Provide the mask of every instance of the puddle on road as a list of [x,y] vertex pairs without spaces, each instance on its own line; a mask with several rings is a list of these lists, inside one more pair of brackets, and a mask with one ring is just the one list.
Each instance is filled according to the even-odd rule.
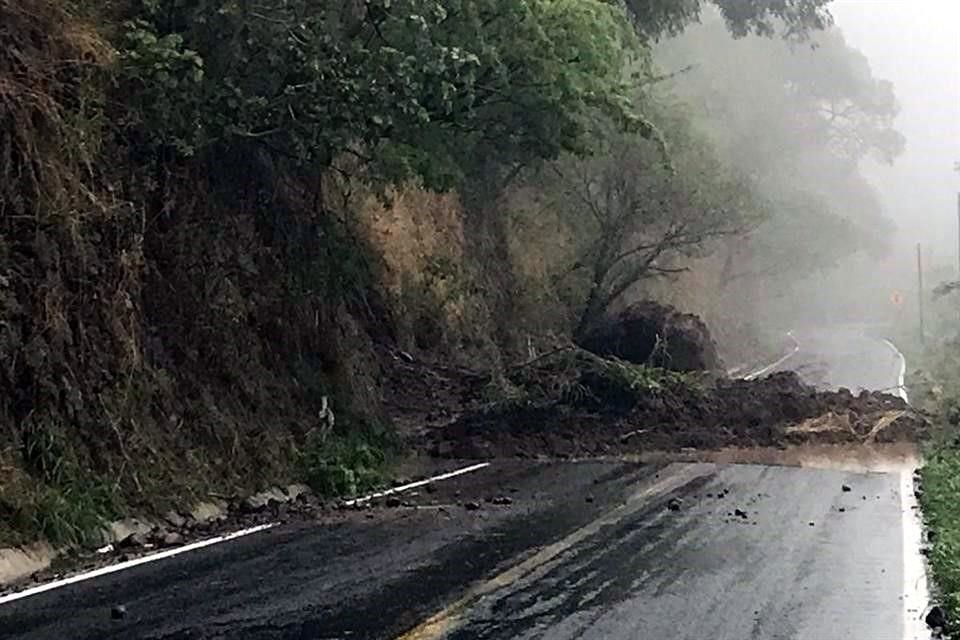
[[642,462],[703,462],[723,464],[751,464],[839,470],[854,472],[884,472],[889,473],[911,471],[919,466],[920,456],[917,446],[911,443],[876,443],[878,444],[799,445],[782,448],[730,448],[712,451],[693,451],[676,453],[652,452],[629,457]]

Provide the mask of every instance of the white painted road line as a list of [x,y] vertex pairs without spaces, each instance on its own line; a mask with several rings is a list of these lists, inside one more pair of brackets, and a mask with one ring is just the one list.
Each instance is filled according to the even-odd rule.
[[905,385],[906,362],[904,356],[890,340],[883,339],[883,341],[894,353],[896,358],[899,359],[900,365],[898,380],[898,394],[905,402],[909,402]]
[[786,334],[794,343],[794,347],[793,350],[775,362],[767,366],[744,377],[743,380],[753,380],[769,373],[781,365],[796,354],[800,349],[799,342],[794,338],[792,330]]
[[[242,530],[179,547],[166,550],[48,583],[6,595],[0,597],[0,605],[15,601],[66,586],[182,554],[267,530],[279,525],[280,523],[274,522]],[[344,506],[353,506],[381,497],[402,492],[414,488],[459,476],[488,467],[491,463],[480,463],[474,465],[393,488],[343,502]]]
[[[904,623],[903,634],[904,640],[927,640],[932,636],[923,619],[925,610],[929,602],[929,588],[927,579],[926,562],[921,550],[923,542],[923,527],[920,508],[916,497],[913,477],[914,469],[906,469],[900,473],[901,517],[903,529],[902,545],[903,549],[903,573],[904,583],[902,599],[904,611],[903,616]],[[893,352],[899,363],[897,394],[907,403],[908,398],[905,386],[906,361],[904,356],[890,340],[882,340]]]
[[277,523],[271,523],[250,528],[145,556],[98,569],[34,587],[0,597],[0,605],[4,604],[66,586],[124,570],[137,566],[157,561],[220,543],[257,533],[274,527]]
[[912,470],[903,470],[901,474],[900,492],[901,496],[901,516],[903,527],[904,588],[902,597],[904,612],[904,640],[930,640],[930,632],[923,619],[925,610],[929,602],[929,595],[925,560],[921,552],[923,531],[919,507],[915,496]]
[[353,506],[367,502],[371,500],[402,492],[428,484],[436,481],[440,481],[452,478],[479,470],[490,466],[490,463],[480,463],[444,474],[378,492],[365,496],[345,501],[341,504],[345,506]]
[[463,614],[479,600],[522,579],[537,579],[550,570],[552,561],[605,528],[615,524],[648,506],[650,497],[666,494],[715,471],[717,466],[710,464],[691,464],[675,463],[662,470],[653,484],[641,486],[621,504],[593,521],[570,533],[562,539],[538,549],[536,553],[493,577],[473,585],[461,598],[400,636],[395,640],[435,640],[445,636],[458,629],[463,620]]

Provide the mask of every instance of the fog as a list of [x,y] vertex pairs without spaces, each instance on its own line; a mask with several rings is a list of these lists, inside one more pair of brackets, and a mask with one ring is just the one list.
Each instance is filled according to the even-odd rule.
[[957,193],[960,188],[960,175],[954,169],[954,163],[960,160],[960,3],[956,0],[836,0],[831,10],[848,43],[867,55],[876,76],[893,81],[901,109],[895,126],[907,139],[906,151],[891,168],[866,161],[864,171],[881,195],[886,212],[897,224],[895,251],[889,261],[912,270],[914,245],[919,242],[926,246],[926,256],[939,264],[957,264]]
[[812,36],[813,46],[751,36],[735,40],[726,33],[718,16],[706,13],[702,24],[658,48],[658,62],[668,69],[686,69],[676,77],[673,89],[693,110],[696,120],[728,162],[753,180],[754,190],[770,201],[769,217],[738,246],[728,246],[727,261],[735,275],[725,286],[724,299],[731,317],[748,310],[759,326],[778,326],[797,323],[892,322],[905,327],[916,321],[916,244],[922,243],[928,289],[942,281],[956,279],[958,259],[957,200],[960,178],[954,167],[960,156],[960,3],[955,0],[838,0],[831,5],[837,26]]

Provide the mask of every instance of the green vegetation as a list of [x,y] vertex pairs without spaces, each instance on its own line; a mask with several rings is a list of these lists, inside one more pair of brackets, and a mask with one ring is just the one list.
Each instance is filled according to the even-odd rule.
[[362,434],[353,433],[348,436],[328,439],[315,436],[308,438],[300,458],[300,466],[303,479],[318,495],[328,497],[355,496],[363,492],[378,488],[385,482],[388,459],[387,449],[381,439]]
[[506,162],[523,162],[583,147],[585,117],[597,110],[630,122],[637,118],[628,107],[623,74],[629,60],[640,52],[622,10],[613,2],[564,0],[443,2],[432,0],[373,1],[356,5],[273,1],[250,8],[226,0],[177,3],[172,11],[165,3],[143,2],[135,20],[125,21],[121,52],[122,77],[133,92],[137,128],[145,131],[157,147],[173,147],[185,155],[222,152],[223,145],[250,144],[302,165],[326,168],[345,155],[364,160],[366,168],[393,182],[416,176],[430,186],[451,187],[478,155],[495,148]]
[[494,376],[488,385],[487,410],[495,413],[523,408],[563,407],[608,410],[630,410],[640,399],[670,391],[680,386],[695,390],[697,383],[694,376],[649,366],[635,364],[614,358],[603,358],[581,349],[572,347],[548,354],[532,362],[507,370],[504,376]]
[[113,488],[106,484],[89,483],[82,485],[74,485],[63,488],[46,488],[20,509],[16,515],[18,532],[27,540],[44,539],[56,545],[88,545],[102,542],[100,534],[106,525],[120,513]]
[[931,440],[925,444],[920,501],[931,544],[929,559],[935,589],[934,595],[945,608],[950,622],[956,624],[960,619],[960,504],[957,499],[960,494],[960,368],[957,357],[960,352],[960,337],[957,332],[957,299],[951,291],[950,281],[938,285],[938,276],[953,275],[955,266],[951,266],[931,269],[930,290],[925,292],[928,303],[925,341],[921,342],[919,328],[914,319],[902,322],[894,339],[909,363],[906,382],[912,405],[930,416],[934,426]]
[[957,497],[960,493],[960,449],[954,446],[928,453],[922,473],[923,489],[921,500],[925,521],[929,529],[933,543],[929,559],[939,597],[948,613],[948,618],[953,621],[960,620],[960,509],[957,505]]
[[[720,19],[704,20],[702,24],[659,46],[655,52],[658,63],[677,70],[693,62],[695,67],[670,79],[674,93],[688,104],[694,126],[711,142],[725,168],[744,177],[754,198],[764,203],[765,217],[741,233],[724,236],[714,268],[717,275],[710,316],[713,326],[748,315],[784,327],[805,319],[801,314],[810,313],[812,322],[860,296],[874,302],[877,294],[870,286],[857,293],[844,284],[865,269],[861,282],[870,282],[870,261],[856,262],[858,255],[884,256],[894,231],[877,194],[859,168],[866,157],[890,164],[903,151],[904,139],[892,126],[899,109],[891,85],[874,75],[865,57],[847,44],[839,30],[812,33],[810,46],[789,46],[780,41],[760,38],[730,39]],[[815,304],[836,278],[844,300]],[[798,298],[812,301],[799,310],[793,302]]]

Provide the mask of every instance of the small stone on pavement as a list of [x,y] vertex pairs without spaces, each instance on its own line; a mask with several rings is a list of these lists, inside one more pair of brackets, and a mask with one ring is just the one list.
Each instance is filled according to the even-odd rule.
[[175,546],[179,545],[183,543],[184,539],[182,535],[176,532],[167,532],[163,537],[162,541],[164,546]]
[[933,629],[943,629],[946,625],[946,617],[943,609],[939,606],[933,606],[925,617],[926,624]]

